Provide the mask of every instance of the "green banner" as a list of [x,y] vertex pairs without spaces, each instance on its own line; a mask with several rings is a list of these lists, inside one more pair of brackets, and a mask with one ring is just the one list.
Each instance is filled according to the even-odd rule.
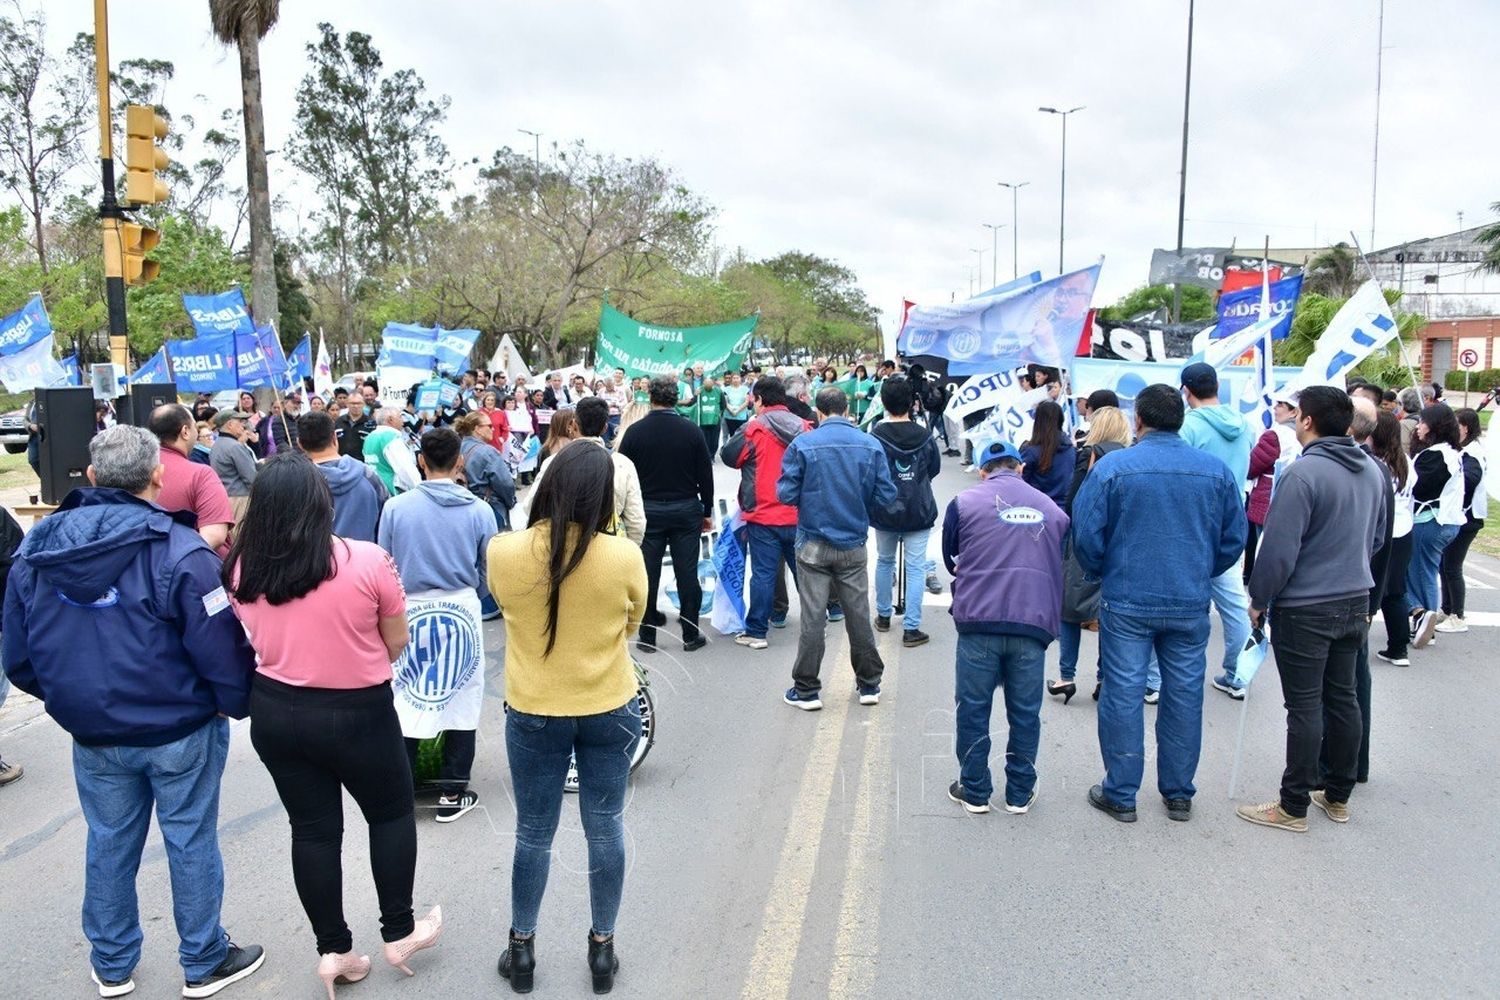
[[750,347],[759,316],[752,316],[727,323],[696,327],[680,328],[644,324],[625,315],[606,303],[602,308],[596,351],[596,371],[624,368],[629,377],[648,376],[670,371],[678,372],[687,367],[701,363],[707,373],[717,375],[727,370],[739,370]]

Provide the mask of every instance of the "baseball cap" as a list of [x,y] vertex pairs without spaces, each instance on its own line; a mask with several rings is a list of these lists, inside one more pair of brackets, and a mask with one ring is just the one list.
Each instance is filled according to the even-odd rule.
[[995,441],[984,448],[979,457],[978,463],[981,467],[991,462],[1003,459],[1010,459],[1020,463],[1021,459],[1019,451],[1009,441]]
[[222,429],[226,423],[232,420],[239,420],[243,422],[247,422],[251,419],[249,415],[240,410],[221,410],[213,418],[214,425],[216,429]]
[[1202,399],[1217,395],[1219,381],[1216,369],[1211,365],[1201,362],[1196,362],[1186,366],[1181,372],[1181,385],[1190,390],[1196,398]]
[[1298,401],[1301,390],[1284,387],[1271,394],[1273,403],[1280,403],[1294,408],[1298,406]]

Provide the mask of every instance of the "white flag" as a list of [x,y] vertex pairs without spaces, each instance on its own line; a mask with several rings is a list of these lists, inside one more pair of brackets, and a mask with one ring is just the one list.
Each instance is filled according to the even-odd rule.
[[1360,287],[1337,312],[1322,335],[1300,374],[1292,379],[1290,387],[1297,389],[1316,384],[1338,384],[1356,366],[1375,351],[1389,345],[1398,335],[1398,326],[1377,282],[1370,280]]
[[320,328],[319,339],[313,374],[314,392],[326,400],[331,399],[334,384],[331,367],[331,359],[326,347],[326,341],[323,333]]
[[29,346],[9,355],[0,357],[0,379],[8,393],[20,393],[43,387],[64,386],[68,384],[67,374],[53,354],[54,338],[52,334],[48,334]]

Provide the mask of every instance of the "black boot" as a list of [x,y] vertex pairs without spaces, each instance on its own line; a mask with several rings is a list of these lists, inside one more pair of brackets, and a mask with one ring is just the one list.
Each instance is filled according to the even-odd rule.
[[510,934],[508,950],[499,958],[498,971],[500,975],[510,981],[514,991],[518,993],[529,993],[533,990],[535,965],[534,946],[534,936],[520,939],[512,929]]
[[595,994],[606,994],[612,991],[615,975],[619,968],[619,961],[615,954],[612,934],[602,941],[596,940],[594,932],[590,931],[588,939],[588,962],[593,979],[593,990]]

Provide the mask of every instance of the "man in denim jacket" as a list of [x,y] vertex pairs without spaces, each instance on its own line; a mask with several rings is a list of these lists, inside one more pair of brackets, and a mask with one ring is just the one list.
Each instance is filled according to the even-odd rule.
[[870,705],[878,703],[883,664],[875,645],[871,622],[866,547],[871,513],[895,500],[897,493],[882,446],[847,419],[847,398],[840,388],[824,388],[815,399],[821,423],[815,430],[797,436],[786,449],[777,486],[778,501],[797,508],[796,550],[798,587],[801,605],[801,631],[793,672],[794,686],[785,693],[786,703],[807,711],[821,709],[819,672],[824,648],[825,612],[831,596],[842,605],[860,703]]
[[1135,800],[1143,775],[1144,745],[1143,700],[1148,662],[1154,649],[1163,675],[1157,722],[1158,787],[1172,819],[1184,821],[1189,817],[1201,742],[1201,723],[1211,581],[1232,566],[1243,552],[1246,530],[1239,484],[1221,459],[1193,448],[1178,435],[1184,419],[1184,401],[1174,387],[1158,383],[1141,391],[1135,399],[1136,445],[1100,459],[1073,500],[1074,550],[1085,573],[1101,580],[1100,641],[1102,686],[1097,724],[1106,777],[1089,791],[1090,803],[1125,823],[1136,820]]

